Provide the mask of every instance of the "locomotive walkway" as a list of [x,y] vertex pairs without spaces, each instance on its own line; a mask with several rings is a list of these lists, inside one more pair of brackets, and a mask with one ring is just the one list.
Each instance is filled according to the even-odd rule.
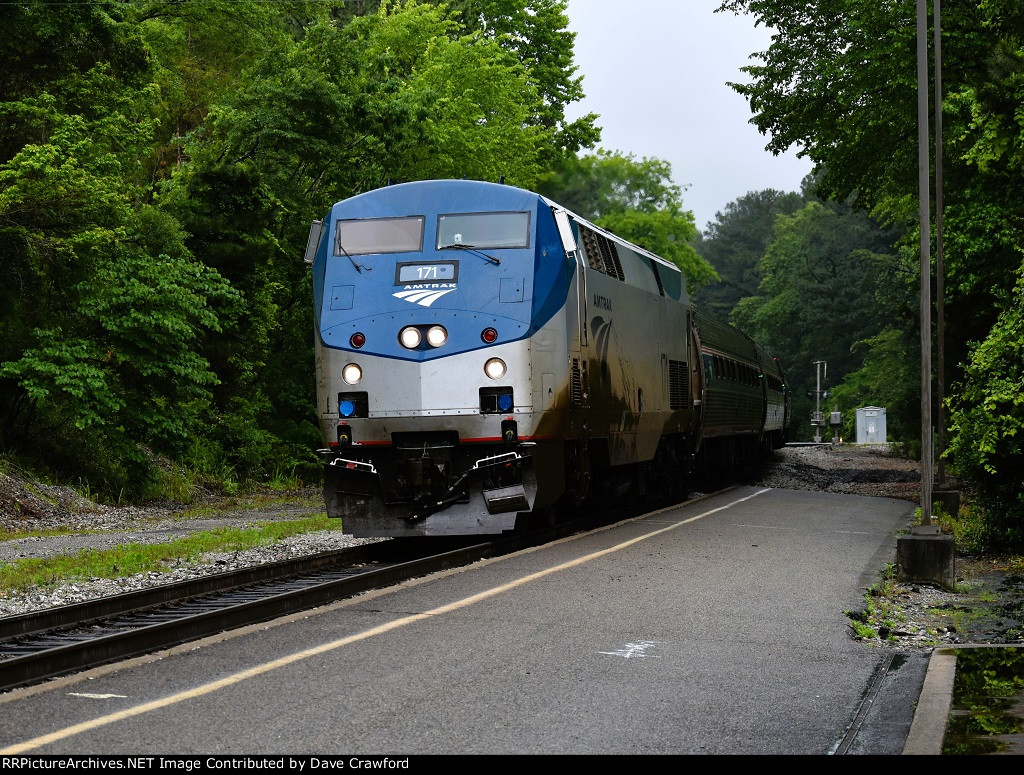
[[499,754],[901,754],[907,742],[924,746],[920,753],[940,753],[925,710],[943,708],[920,691],[932,682],[927,651],[899,654],[852,640],[845,611],[863,607],[865,593],[895,556],[896,534],[909,525],[914,504],[894,499],[742,487],[546,546],[436,574],[305,613],[1,697],[0,751],[32,754]]

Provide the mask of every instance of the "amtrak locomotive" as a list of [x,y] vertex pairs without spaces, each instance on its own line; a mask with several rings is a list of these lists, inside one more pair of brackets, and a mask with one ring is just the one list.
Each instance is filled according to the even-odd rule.
[[682,493],[695,472],[764,456],[785,443],[789,412],[783,372],[776,359],[743,333],[692,308],[677,266],[583,219],[541,195],[502,184],[460,180],[438,180],[392,185],[336,203],[323,221],[313,222],[306,255],[314,274],[317,401],[323,440],[324,492],[328,515],[342,520],[343,532],[358,536],[434,536],[500,533],[590,501],[604,503],[623,494]]

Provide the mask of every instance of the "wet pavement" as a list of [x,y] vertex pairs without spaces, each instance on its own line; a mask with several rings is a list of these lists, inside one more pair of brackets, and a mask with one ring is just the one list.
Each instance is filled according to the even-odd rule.
[[963,646],[950,649],[941,649],[940,653],[955,656],[956,663],[947,727],[942,748],[942,755],[1024,755],[1024,647]]

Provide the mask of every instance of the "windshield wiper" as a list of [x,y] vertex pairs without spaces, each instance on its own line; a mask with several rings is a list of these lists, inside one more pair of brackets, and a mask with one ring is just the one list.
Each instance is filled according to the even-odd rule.
[[475,253],[489,262],[495,265],[500,265],[500,260],[483,252],[472,245],[463,243],[454,243],[450,244],[438,246],[437,250],[447,250],[451,249],[464,250]]
[[364,266],[356,262],[354,258],[344,248],[340,241],[336,243],[338,249],[340,249],[345,256],[348,257],[354,268],[360,273],[365,269],[368,271],[372,271],[372,267]]

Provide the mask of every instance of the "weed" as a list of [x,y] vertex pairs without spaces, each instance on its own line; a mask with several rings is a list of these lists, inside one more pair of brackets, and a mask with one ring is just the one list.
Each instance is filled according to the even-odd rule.
[[277,464],[267,483],[268,487],[273,490],[294,490],[299,489],[303,486],[303,482],[298,476],[294,465],[287,468],[282,464]]
[[850,623],[857,637],[864,640],[872,640],[878,637],[878,632],[871,627],[855,619]]
[[988,516],[984,510],[965,500],[961,505],[958,514],[946,516],[944,522],[950,532],[954,537],[956,550],[958,554],[976,555],[990,553],[1000,541],[998,534],[993,533]]
[[88,481],[80,478],[74,488],[77,493],[87,500],[95,502],[98,496],[92,490]]
[[888,564],[882,573],[880,582],[867,590],[865,594],[865,608],[860,611],[846,611],[845,615],[851,619],[851,626],[858,638],[870,640],[880,637],[884,639],[893,639],[891,633],[897,629],[896,622],[902,618],[893,602],[895,586],[895,564]]

